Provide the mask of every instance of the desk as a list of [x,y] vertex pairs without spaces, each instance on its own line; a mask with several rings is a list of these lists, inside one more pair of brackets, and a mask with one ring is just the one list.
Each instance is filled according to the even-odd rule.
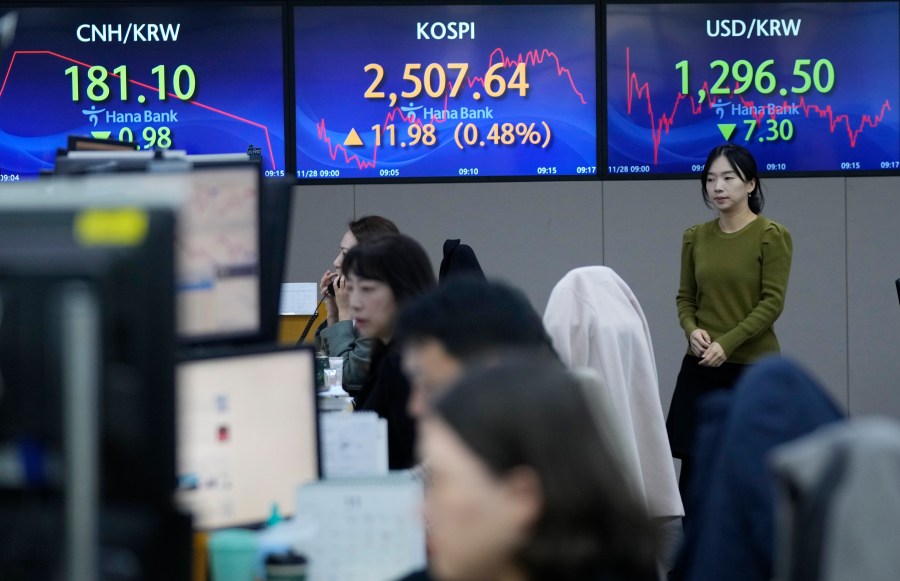
[[[294,345],[297,341],[312,315],[281,315],[279,322],[279,328],[278,343],[284,345]],[[304,344],[313,344],[314,340],[315,329],[326,320],[327,312],[326,308],[322,305],[308,334]]]
[[317,398],[317,402],[319,412],[339,412],[352,411],[352,397],[344,393],[344,395],[319,394]]
[[[279,344],[286,345],[295,345],[311,317],[310,315],[282,315],[280,319],[279,332]],[[351,397],[341,390],[341,396],[318,394],[319,411],[342,411],[347,409],[350,404]],[[311,328],[304,343],[306,345],[313,345],[315,329],[326,320],[326,309],[322,307]]]

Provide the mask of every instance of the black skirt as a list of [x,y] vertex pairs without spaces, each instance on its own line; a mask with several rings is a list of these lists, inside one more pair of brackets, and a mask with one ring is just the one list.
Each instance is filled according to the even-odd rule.
[[708,367],[699,365],[700,358],[689,354],[684,357],[677,381],[666,424],[672,455],[677,458],[689,459],[693,456],[692,451],[696,421],[697,403],[700,397],[710,392],[721,389],[732,389],[748,365],[736,363],[726,362],[718,367]]

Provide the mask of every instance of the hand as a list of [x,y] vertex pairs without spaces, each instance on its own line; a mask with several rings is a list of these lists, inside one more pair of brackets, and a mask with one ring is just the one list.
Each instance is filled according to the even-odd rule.
[[320,293],[324,296],[328,298],[333,298],[328,290],[328,285],[332,283],[334,279],[340,276],[335,272],[327,269],[320,280]]
[[328,325],[332,325],[338,321],[338,308],[334,298],[328,290],[328,285],[332,283],[339,275],[335,272],[328,270],[325,272],[320,280],[320,291],[323,296],[327,311],[326,321]]
[[349,297],[349,293],[347,287],[346,277],[342,275],[335,278],[333,283],[335,292],[334,299],[338,313],[338,320],[342,321],[347,320],[351,320],[352,317],[350,312]]
[[713,342],[706,350],[702,358],[698,364],[702,366],[715,367],[719,367],[727,360],[723,349],[719,343]]
[[698,357],[703,357],[712,342],[708,333],[702,329],[695,329],[690,335],[689,341],[692,352]]

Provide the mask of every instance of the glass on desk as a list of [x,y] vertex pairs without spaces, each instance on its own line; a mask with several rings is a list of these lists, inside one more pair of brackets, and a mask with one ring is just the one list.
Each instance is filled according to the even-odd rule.
[[342,387],[342,377],[344,362],[344,357],[329,357],[329,369],[335,371],[335,376],[331,383],[326,382],[327,385],[332,386]]
[[257,560],[257,534],[251,531],[238,529],[226,529],[214,533],[210,536],[208,544],[209,557],[212,573],[211,577],[212,581],[252,581],[256,580]]
[[269,555],[266,559],[265,566],[266,577],[267,581],[305,581],[307,574],[307,561],[305,557],[297,554],[292,551],[286,553]]
[[328,367],[329,359],[323,351],[319,351],[316,355],[315,360],[316,384],[318,391],[327,391],[328,387],[325,376],[325,371]]
[[328,368],[324,370],[324,376],[325,380],[324,383],[327,390],[331,390],[336,386],[341,387],[341,375],[340,371],[332,368]]

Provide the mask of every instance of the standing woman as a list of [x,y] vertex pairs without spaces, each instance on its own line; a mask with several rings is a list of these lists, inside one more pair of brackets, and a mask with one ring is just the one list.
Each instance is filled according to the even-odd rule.
[[717,219],[686,229],[683,239],[680,282],[677,299],[679,321],[688,340],[688,348],[681,367],[667,421],[667,428],[673,455],[683,461],[679,487],[685,501],[692,465],[692,447],[695,428],[697,399],[704,394],[716,389],[731,388],[746,367],[764,355],[781,351],[773,326],[783,309],[792,259],[792,241],[789,231],[783,226],[761,215],[764,199],[754,158],[747,149],[730,143],[713,148],[701,174],[702,193],[705,204],[719,213]]
[[436,282],[431,263],[424,249],[412,238],[400,234],[384,236],[361,243],[350,250],[343,259],[343,270],[347,278],[350,310],[360,336],[375,339],[369,373],[355,401],[355,410],[374,411],[387,420],[389,469],[409,468],[413,465],[416,434],[415,422],[406,410],[411,388],[402,371],[400,352],[393,340],[396,322],[399,312],[408,301],[435,287]]

